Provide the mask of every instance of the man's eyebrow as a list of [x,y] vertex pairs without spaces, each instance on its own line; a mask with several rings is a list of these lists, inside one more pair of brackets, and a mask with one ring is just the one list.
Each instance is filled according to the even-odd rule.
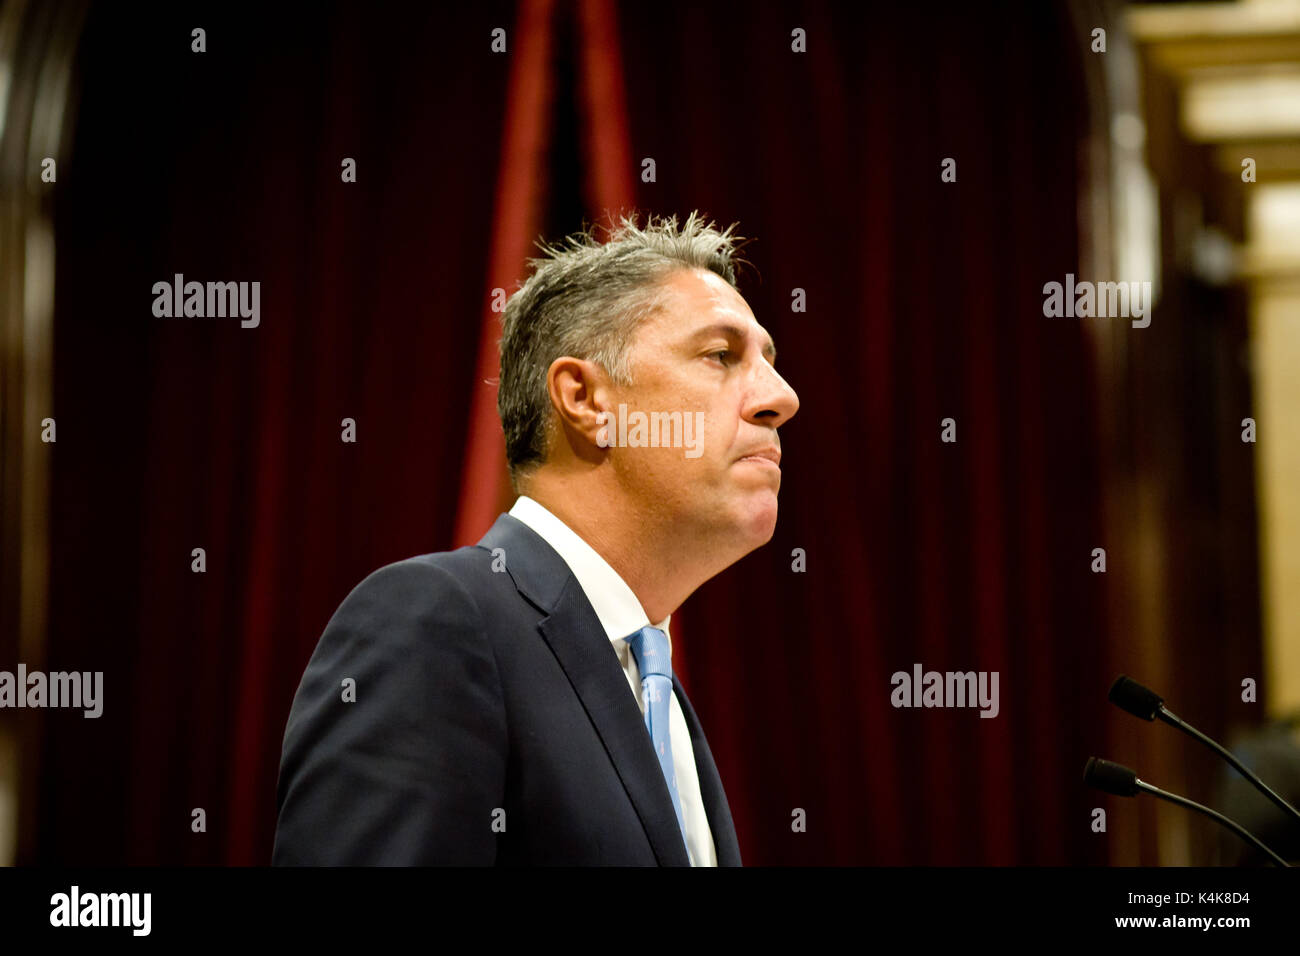
[[[724,335],[741,341],[747,337],[746,330],[737,325],[726,323],[717,323],[697,330],[691,338],[702,339],[712,335]],[[770,362],[774,362],[776,357],[776,347],[769,334],[762,349],[762,353]]]

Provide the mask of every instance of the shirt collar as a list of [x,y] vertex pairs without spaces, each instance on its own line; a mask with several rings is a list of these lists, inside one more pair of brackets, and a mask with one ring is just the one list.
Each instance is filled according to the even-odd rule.
[[[547,542],[561,557],[571,570],[592,606],[610,641],[617,644],[651,622],[635,594],[624,580],[600,554],[550,510],[528,496],[520,496],[508,513],[527,525]],[[653,626],[667,634],[671,654],[670,614]]]

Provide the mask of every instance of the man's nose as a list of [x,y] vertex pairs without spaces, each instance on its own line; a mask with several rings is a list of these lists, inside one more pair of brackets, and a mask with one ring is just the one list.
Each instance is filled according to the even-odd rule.
[[765,362],[761,362],[751,395],[746,417],[754,421],[774,427],[779,427],[795,415],[800,406],[799,398],[794,390],[774,368]]

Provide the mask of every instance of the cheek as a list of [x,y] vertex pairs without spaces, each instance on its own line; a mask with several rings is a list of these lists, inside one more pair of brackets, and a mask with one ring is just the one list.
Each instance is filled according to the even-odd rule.
[[[624,468],[639,484],[714,483],[719,480],[719,473],[734,455],[736,438],[740,424],[738,407],[730,395],[723,396],[717,389],[682,387],[676,386],[640,392],[628,406],[647,412],[680,412],[682,425],[676,433],[676,446],[669,448],[624,448]],[[630,474],[636,468],[639,477]]]
[[715,407],[706,412],[704,418],[704,444],[706,457],[715,461],[724,461],[730,458],[734,448],[739,426],[739,417],[732,408],[724,411]]

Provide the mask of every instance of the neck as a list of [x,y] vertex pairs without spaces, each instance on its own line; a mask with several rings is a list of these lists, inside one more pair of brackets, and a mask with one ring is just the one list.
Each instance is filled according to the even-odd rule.
[[521,491],[548,509],[584,540],[619,574],[636,596],[651,623],[659,622],[675,611],[691,593],[728,564],[711,554],[708,548],[682,534],[682,528],[667,515],[637,505],[593,474],[586,479],[537,473]]

